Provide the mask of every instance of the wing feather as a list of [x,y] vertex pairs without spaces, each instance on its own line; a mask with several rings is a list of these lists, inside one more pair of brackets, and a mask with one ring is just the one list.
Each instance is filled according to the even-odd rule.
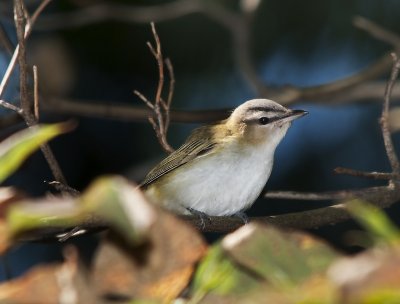
[[210,152],[215,148],[216,144],[215,140],[214,140],[209,126],[203,126],[193,131],[192,135],[188,138],[186,142],[177,150],[173,152],[162,161],[156,167],[150,171],[141,185],[142,187],[146,187],[163,176],[183,165],[191,161],[201,155],[202,156]]

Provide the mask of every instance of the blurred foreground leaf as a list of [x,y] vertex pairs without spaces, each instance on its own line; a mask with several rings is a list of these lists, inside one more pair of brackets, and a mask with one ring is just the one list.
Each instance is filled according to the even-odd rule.
[[9,137],[0,143],[0,183],[4,181],[9,176],[16,171],[23,161],[43,144],[58,135],[65,132],[71,128],[71,124],[61,123],[63,124],[41,125],[31,127],[18,132],[15,134]]
[[362,303],[369,304],[392,303],[400,303],[400,247],[397,246],[393,247],[380,247],[374,248],[352,257],[344,257],[335,262],[328,270],[328,278],[340,289],[341,297],[339,303],[344,303],[355,304]]
[[354,218],[356,220],[363,226],[374,239],[376,242],[395,243],[399,243],[400,239],[400,231],[392,222],[382,209],[362,201],[358,200],[354,200],[346,203],[347,208]]
[[142,242],[147,235],[151,227],[156,221],[157,215],[155,210],[147,201],[143,194],[136,185],[119,176],[108,176],[101,177],[94,181],[88,189],[84,192],[79,201],[84,213],[94,214],[105,221],[131,244],[136,244]]
[[114,176],[108,176],[97,179],[79,198],[50,197],[33,201],[27,200],[12,205],[9,209],[6,217],[4,234],[12,241],[18,240],[22,236],[33,232],[56,227],[77,227],[88,221],[93,223],[97,221],[110,227],[109,235],[98,247],[94,257],[90,284],[92,292],[100,297],[105,294],[129,299],[133,298],[138,299],[172,300],[178,296],[189,283],[197,263],[205,253],[207,246],[195,228],[172,215],[148,203],[139,188],[122,177]]
[[238,297],[247,293],[253,289],[260,283],[259,278],[252,276],[251,273],[245,272],[226,255],[223,250],[220,243],[218,243],[211,247],[197,269],[193,282],[192,293],[193,294],[191,302],[196,303],[202,300],[206,296],[214,295],[219,296],[223,296],[227,300],[232,301],[231,297]]
[[287,232],[272,227],[268,227],[260,224],[250,224],[243,227],[237,231],[225,237],[222,242],[223,249],[232,257],[235,262],[252,271],[264,278],[271,284],[279,288],[284,288],[291,287],[301,282],[314,274],[324,272],[333,260],[337,258],[338,254],[330,247],[322,241],[304,233],[291,231]]
[[155,212],[147,202],[141,192],[137,187],[121,177],[111,176],[100,178],[92,183],[88,189],[80,198],[64,197],[51,197],[33,200],[25,200],[13,205],[8,209],[7,218],[8,233],[12,238],[30,231],[58,227],[73,227],[86,222],[96,222],[109,224],[111,228],[116,230],[132,244],[142,242],[156,218]]
[[21,277],[0,284],[0,303],[70,303],[99,303],[95,298],[86,273],[87,269],[78,262],[78,257],[75,248],[69,247],[64,250],[65,261],[62,263],[55,263],[47,265],[42,265],[34,267]]
[[93,275],[96,289],[99,294],[121,298],[150,299],[158,299],[164,303],[168,303],[177,297],[188,285],[197,263],[205,254],[207,247],[201,236],[195,228],[174,216],[154,206],[152,206],[155,217],[155,221],[148,231],[143,242],[139,244],[128,243],[125,238],[118,237],[115,233],[111,233],[100,245],[95,255],[93,263]]
[[329,282],[324,279],[315,279],[322,277],[328,267],[339,255],[324,243],[304,233],[294,232],[285,232],[276,228],[268,227],[260,224],[250,223],[225,237],[220,244],[215,245],[208,253],[200,265],[195,275],[193,287],[193,302],[197,302],[204,298],[206,304],[215,301],[215,296],[221,296],[225,300],[233,301],[231,296],[240,296],[240,300],[234,303],[264,303],[265,301],[273,303],[297,303],[297,299],[321,299],[322,295],[315,290],[324,289],[323,295],[326,303],[333,297],[334,291]]

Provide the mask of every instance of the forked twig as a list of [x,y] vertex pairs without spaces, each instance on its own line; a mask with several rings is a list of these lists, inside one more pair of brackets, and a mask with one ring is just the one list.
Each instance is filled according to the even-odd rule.
[[[165,151],[169,153],[173,152],[174,150],[169,144],[167,140],[167,133],[170,121],[170,107],[172,100],[174,91],[175,79],[172,64],[168,58],[164,60],[162,52],[160,40],[155,27],[155,23],[151,23],[152,32],[155,42],[155,47],[149,42],[146,43],[155,59],[156,59],[159,73],[159,78],[154,101],[151,101],[141,93],[135,89],[134,94],[136,95],[144,102],[147,107],[151,109],[154,115],[147,118],[154,130],[160,144]],[[166,66],[169,74],[169,89],[166,102],[162,96],[164,85],[164,65]]]

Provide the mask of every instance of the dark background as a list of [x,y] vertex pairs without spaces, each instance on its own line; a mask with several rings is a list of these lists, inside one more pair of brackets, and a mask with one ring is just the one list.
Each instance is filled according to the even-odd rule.
[[[303,87],[327,83],[353,74],[370,65],[392,48],[352,26],[352,18],[357,15],[364,16],[395,32],[400,30],[399,2],[370,0],[323,1],[263,0],[254,15],[249,40],[249,48],[254,66],[264,83],[274,86],[291,85]],[[168,1],[85,1],[61,0],[52,2],[39,19],[28,45],[29,63],[38,65],[43,98],[59,98],[105,102],[111,106],[115,102],[138,106],[143,105],[133,93],[136,88],[149,97],[154,97],[158,74],[155,61],[145,44],[148,40],[153,41],[149,22],[126,22],[116,18],[107,18],[88,24],[71,28],[50,20],[56,14],[74,12],[99,4],[141,6],[155,6]],[[381,110],[381,99],[342,104],[302,100],[291,106],[309,111],[310,115],[295,122],[276,152],[275,166],[266,189],[279,190],[318,191],[355,188],[383,184],[380,182],[333,174],[333,168],[340,166],[369,171],[389,171],[378,120]],[[228,29],[202,13],[195,13],[165,21],[156,22],[164,53],[173,62],[176,79],[176,91],[172,108],[181,109],[233,108],[247,100],[258,96],[245,80],[235,60],[235,48]],[[138,182],[151,167],[164,155],[149,124],[144,122],[114,120],[66,114],[62,115],[42,112],[42,121],[60,121],[73,117],[80,122],[76,130],[55,140],[51,144],[70,185],[80,190],[85,188],[97,175],[114,173],[124,175]],[[38,152],[26,162],[19,172],[7,180],[7,185],[15,185],[33,195],[42,195],[50,189],[43,181],[53,179],[42,156]],[[57,244],[25,244],[9,253],[6,259],[11,261],[11,274],[18,274],[37,261],[59,257]],[[305,210],[331,203],[260,199],[247,214],[260,216]],[[326,238],[338,248],[352,252],[360,249],[346,241],[346,233],[357,226],[349,222],[312,231]],[[1,1],[0,6],[0,21],[14,44],[16,40],[12,17],[12,1]],[[173,124],[168,135],[171,145],[178,147],[196,124]],[[17,73],[8,88],[4,99],[18,102]],[[236,13],[240,13],[239,1],[209,1],[205,2],[219,5]],[[0,54],[0,70],[4,72],[10,57],[3,47]],[[20,124],[0,130],[3,138],[24,125]],[[387,212],[399,223],[398,208],[392,207]],[[27,1],[29,10],[33,11],[39,1]],[[76,15],[70,15],[63,23],[75,22]],[[92,238],[84,238],[81,243],[95,242]],[[0,113],[5,118],[9,113],[2,109]]]

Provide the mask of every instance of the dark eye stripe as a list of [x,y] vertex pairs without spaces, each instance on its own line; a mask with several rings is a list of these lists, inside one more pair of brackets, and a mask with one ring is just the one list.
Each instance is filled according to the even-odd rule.
[[276,108],[260,107],[253,107],[248,109],[250,110],[248,111],[256,111],[267,112],[284,113],[285,111],[281,109]]

